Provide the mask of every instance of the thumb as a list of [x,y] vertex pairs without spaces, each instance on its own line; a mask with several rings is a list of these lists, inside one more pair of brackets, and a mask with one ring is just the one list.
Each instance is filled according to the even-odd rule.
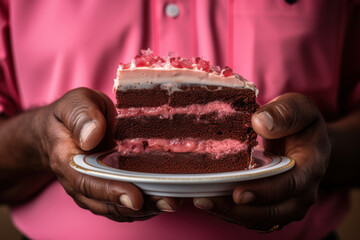
[[254,130],[261,136],[266,139],[276,139],[292,135],[299,132],[313,122],[321,117],[320,113],[313,103],[304,95],[296,93],[287,93],[276,98],[267,104],[261,107],[252,117],[252,125]]
[[55,115],[58,120],[62,122],[72,135],[74,141],[82,150],[87,151],[96,147],[104,137],[107,131],[107,122],[104,115],[111,115],[106,117],[111,120],[114,114],[113,105],[110,99],[107,98],[104,94],[84,88],[80,88],[68,92],[59,100],[56,106]]

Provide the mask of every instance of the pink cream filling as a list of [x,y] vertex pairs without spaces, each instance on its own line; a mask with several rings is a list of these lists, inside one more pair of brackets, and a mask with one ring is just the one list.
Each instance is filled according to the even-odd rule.
[[161,118],[170,118],[176,114],[187,114],[201,115],[216,112],[219,118],[228,115],[238,112],[232,108],[230,104],[218,101],[214,101],[203,105],[199,104],[195,104],[189,105],[185,107],[172,107],[167,104],[161,106],[153,107],[144,107],[134,108],[136,107],[118,109],[118,118],[123,118],[141,116],[158,116]]
[[205,140],[189,138],[181,139],[153,139],[138,138],[134,139],[128,139],[120,141],[117,141],[118,147],[118,152],[124,156],[132,154],[146,153],[154,151],[160,151],[180,153],[187,153],[185,152],[208,154],[212,155],[217,158],[230,154],[235,154],[241,151],[248,149],[248,144],[233,139],[215,140]]

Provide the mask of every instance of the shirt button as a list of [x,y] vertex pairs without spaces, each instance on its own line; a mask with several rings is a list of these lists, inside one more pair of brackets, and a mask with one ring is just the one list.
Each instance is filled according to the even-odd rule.
[[165,12],[168,17],[174,18],[178,17],[180,12],[179,13],[179,8],[176,4],[172,3],[171,3],[167,5],[166,4]]

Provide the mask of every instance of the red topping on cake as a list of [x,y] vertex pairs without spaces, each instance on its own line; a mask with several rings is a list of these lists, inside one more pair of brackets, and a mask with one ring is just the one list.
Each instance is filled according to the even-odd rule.
[[202,71],[209,72],[210,70],[210,62],[208,61],[206,61],[202,59],[201,58],[197,65],[197,68],[200,70],[204,70]]
[[166,61],[162,58],[158,56],[154,56],[156,57],[152,58],[150,62],[149,61],[150,66],[161,67],[163,67],[165,65]]
[[233,71],[230,67],[226,66],[223,70],[222,68],[221,74],[222,73],[224,77],[226,77],[233,76],[233,74],[234,76]]
[[185,59],[185,58],[181,60],[181,67],[184,68],[192,69],[192,63],[189,59]]
[[198,64],[201,59],[200,57],[194,57],[193,60],[194,63],[197,64]]
[[147,60],[144,56],[138,55],[136,55],[134,59],[135,65],[137,67],[142,67],[146,66],[148,61]]
[[131,63],[127,63],[125,64],[121,63],[119,64],[122,68],[123,69],[129,69],[131,67]]
[[220,66],[216,66],[210,65],[210,72],[212,72],[220,74],[221,73],[221,69]]
[[142,57],[143,55],[147,61],[149,61],[154,58],[154,55],[152,50],[150,49],[146,49],[148,50],[141,50]]
[[173,52],[169,52],[167,59],[154,55],[153,51],[150,49],[146,50],[141,50],[141,55],[136,55],[132,61],[132,63],[119,63],[123,70],[130,69],[133,63],[135,67],[155,67],[159,68],[164,67],[168,64],[174,68],[178,68],[195,69],[206,72],[227,77],[235,76],[232,69],[229,67],[222,68],[218,66],[211,65],[210,62],[200,57],[195,57],[191,59],[179,57],[177,53]]
[[182,68],[181,62],[181,58],[179,57],[171,57],[170,59],[170,63],[173,67],[178,68]]

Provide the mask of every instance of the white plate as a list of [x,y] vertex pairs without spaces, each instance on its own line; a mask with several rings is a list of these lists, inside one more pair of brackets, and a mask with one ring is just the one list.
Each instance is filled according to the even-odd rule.
[[131,182],[139,187],[145,194],[157,196],[180,197],[207,197],[214,196],[231,195],[234,188],[239,182],[267,177],[279,174],[289,170],[295,165],[295,161],[287,157],[264,154],[263,151],[255,150],[253,156],[257,167],[253,169],[247,170],[229,172],[198,174],[170,174],[148,173],[128,171],[115,168],[104,164],[102,161],[107,160],[106,162],[117,161],[117,152],[111,151],[89,155],[80,154],[73,157],[70,162],[71,167],[80,172],[89,175],[101,178],[109,179],[118,181]]

